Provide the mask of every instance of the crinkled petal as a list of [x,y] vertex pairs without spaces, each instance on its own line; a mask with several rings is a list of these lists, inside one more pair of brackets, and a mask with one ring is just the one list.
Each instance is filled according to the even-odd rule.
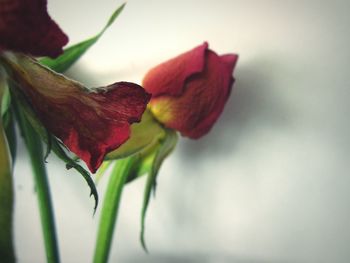
[[164,95],[171,96],[177,96],[181,95],[184,91],[185,83],[189,78],[202,71],[204,67],[205,52],[208,47],[208,43],[206,42],[201,45],[172,59],[169,60],[155,67],[148,72],[144,78],[143,82],[143,86],[146,87],[147,91],[151,93],[153,97]]
[[68,38],[54,21],[50,17],[47,12],[47,0],[0,0],[0,50],[8,50],[25,53],[35,56],[46,56],[55,57],[59,55],[63,52],[62,47],[67,44]]
[[[179,97],[161,96],[153,98],[150,103],[150,108],[157,118],[168,127],[180,131],[182,135],[195,139],[204,135],[209,131],[223,111],[226,102],[230,94],[233,82],[232,74],[238,55],[228,55],[221,57],[209,49],[205,51],[205,66],[202,72],[193,76],[185,82],[184,92]],[[147,91],[148,86],[144,85]]]
[[139,122],[149,100],[150,96],[142,87],[136,84],[125,82],[118,82],[106,87],[90,89],[86,88],[79,83],[68,79],[44,67],[32,59],[22,55],[16,57],[16,62],[6,59],[6,65],[11,68],[14,80],[23,93],[45,127],[65,144],[69,149],[86,162],[91,171],[95,172],[102,162],[106,154],[120,146],[130,137],[130,125],[135,122]]

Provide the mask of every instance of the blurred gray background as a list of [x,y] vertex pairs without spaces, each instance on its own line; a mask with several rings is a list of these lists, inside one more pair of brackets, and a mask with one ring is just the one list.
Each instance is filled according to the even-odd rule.
[[[98,43],[67,73],[89,86],[99,86],[122,80],[140,82],[149,68],[207,40],[211,48],[220,54],[231,52],[239,53],[240,57],[235,73],[236,83],[223,115],[209,135],[198,141],[181,139],[175,152],[165,162],[160,172],[157,196],[151,203],[147,218],[146,237],[150,254],[143,253],[138,239],[144,180],[138,180],[125,188],[110,262],[136,263],[140,262],[199,263],[259,263],[350,262],[350,193],[349,162],[350,132],[348,103],[350,96],[349,84],[350,54],[349,47],[350,1],[268,1],[256,0],[174,1],[130,0],[119,18]],[[73,172],[66,172],[63,164],[51,156],[49,160],[50,179],[57,221],[62,262],[91,262],[96,234],[99,212],[93,217],[93,200],[88,196],[89,190],[80,176]],[[46,262],[33,183],[26,153],[22,145],[15,172],[16,202],[15,234],[18,263]],[[49,12],[70,38],[72,44],[96,34],[104,25],[109,16],[122,2],[109,0],[93,1],[81,0],[69,1],[49,0]],[[102,199],[107,178],[103,179],[98,188]]]

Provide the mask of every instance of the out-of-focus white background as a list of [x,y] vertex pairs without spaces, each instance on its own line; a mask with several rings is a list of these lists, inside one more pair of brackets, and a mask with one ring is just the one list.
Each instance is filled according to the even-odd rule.
[[[141,262],[221,263],[232,262],[245,263],[350,262],[350,190],[349,163],[350,131],[348,102],[350,98],[349,1],[266,1],[256,0],[174,1],[130,0],[122,14],[96,45],[69,71],[69,75],[91,86],[101,86],[120,80],[140,82],[149,68],[207,40],[213,50],[219,53],[237,52],[240,57],[235,73],[236,84],[222,116],[210,134],[198,141],[181,139],[175,152],[165,162],[160,172],[157,196],[151,203],[147,218],[146,236],[150,254],[142,252],[138,237],[144,179],[139,180],[127,186],[124,193],[110,262],[136,263]],[[73,172],[67,173],[63,165],[52,156],[49,160],[50,179],[59,235],[62,262],[91,262],[99,213],[93,217],[93,200],[88,197],[89,190],[81,177]],[[32,177],[25,152],[22,145],[15,173],[16,203],[15,237],[18,262],[46,262]],[[96,34],[104,25],[109,16],[122,2],[109,0],[95,1],[89,0],[69,1],[49,0],[49,12],[70,38],[72,44]],[[102,199],[106,180],[98,187]]]

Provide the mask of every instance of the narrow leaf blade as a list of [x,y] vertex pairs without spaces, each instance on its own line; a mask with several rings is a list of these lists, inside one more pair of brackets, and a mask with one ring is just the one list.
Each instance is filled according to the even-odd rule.
[[12,109],[10,109],[5,113],[4,118],[4,127],[8,143],[10,150],[12,161],[12,165],[14,165],[16,159],[17,149],[17,142],[15,124],[14,115]]
[[115,11],[109,19],[106,25],[97,35],[79,43],[69,47],[65,49],[63,54],[58,57],[54,59],[47,57],[41,59],[40,62],[42,64],[57,72],[62,73],[72,66],[88,49],[96,43],[106,30],[112,24],[122,11],[125,6],[125,2]]
[[65,162],[67,167],[73,168],[82,175],[82,176],[86,182],[90,189],[90,196],[93,196],[95,201],[94,208],[94,213],[95,213],[98,206],[99,200],[99,198],[97,190],[94,182],[90,174],[80,165],[74,160],[67,155],[67,154],[62,147],[55,138],[52,138],[51,147],[52,151],[63,161]]

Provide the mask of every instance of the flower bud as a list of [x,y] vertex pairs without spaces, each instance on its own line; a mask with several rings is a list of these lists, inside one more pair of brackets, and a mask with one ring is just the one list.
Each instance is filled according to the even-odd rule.
[[230,94],[234,80],[232,74],[238,58],[237,54],[230,54],[219,56],[214,52],[208,48],[208,44],[205,43],[193,49],[161,64],[150,70],[146,75],[143,81],[143,87],[153,95],[149,105],[149,108],[159,121],[163,123],[166,127],[178,130],[184,136],[196,139],[206,134],[211,128],[222,112],[225,104]]

